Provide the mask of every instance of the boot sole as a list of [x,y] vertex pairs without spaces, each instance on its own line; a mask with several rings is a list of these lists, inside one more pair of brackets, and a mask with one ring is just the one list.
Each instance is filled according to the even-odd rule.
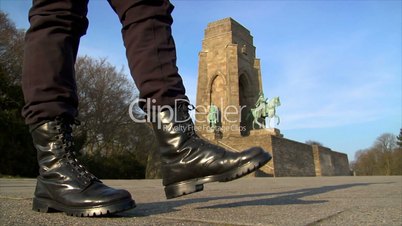
[[204,187],[203,184],[213,182],[226,182],[234,180],[244,176],[251,173],[255,171],[270,161],[272,157],[269,153],[264,152],[259,155],[245,164],[239,167],[221,174],[213,175],[208,176],[189,180],[183,181],[166,186],[165,187],[165,194],[167,199],[175,198],[197,192],[202,191]]
[[55,201],[48,199],[33,197],[33,210],[35,211],[47,213],[50,212],[65,212],[68,216],[83,217],[92,217],[109,215],[131,209],[136,207],[134,200],[129,199],[125,200],[121,200],[115,203],[105,205],[101,205],[86,207],[74,207],[66,206]]

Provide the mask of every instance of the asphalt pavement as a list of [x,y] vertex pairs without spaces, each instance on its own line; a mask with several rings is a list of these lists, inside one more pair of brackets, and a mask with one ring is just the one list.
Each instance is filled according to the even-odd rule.
[[136,208],[113,216],[89,218],[70,217],[62,213],[40,213],[31,210],[33,193],[35,186],[35,179],[0,179],[0,225],[287,225],[402,225],[402,176],[351,177],[254,178],[249,177],[226,183],[212,183],[204,185],[204,191],[166,201],[161,180],[104,180],[105,184],[119,188],[127,189],[133,195],[137,204]]

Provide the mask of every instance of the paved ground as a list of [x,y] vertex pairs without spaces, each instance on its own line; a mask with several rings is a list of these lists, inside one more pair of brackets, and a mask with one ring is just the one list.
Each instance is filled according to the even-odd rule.
[[204,191],[172,200],[165,199],[160,180],[105,180],[104,184],[127,189],[134,195],[138,206],[134,209],[112,217],[90,218],[80,218],[67,216],[62,213],[39,213],[31,210],[33,192],[35,184],[35,179],[0,179],[0,225],[402,225],[402,177],[318,177],[296,178],[246,178],[227,183],[218,183],[206,184]]

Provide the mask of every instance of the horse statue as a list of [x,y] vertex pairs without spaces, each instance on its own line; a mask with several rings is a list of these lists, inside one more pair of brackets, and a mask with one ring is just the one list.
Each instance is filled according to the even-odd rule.
[[[254,130],[254,125],[258,125],[260,129],[261,128],[265,128],[265,118],[268,117],[269,121],[268,125],[271,129],[271,119],[276,117],[277,121],[277,125],[279,125],[280,121],[280,117],[276,115],[276,107],[280,106],[280,101],[279,97],[276,97],[268,101],[268,98],[266,99],[265,100],[263,94],[261,94],[256,103],[256,107],[251,109],[250,111],[251,115],[250,113],[247,118],[250,116],[254,117],[253,118],[253,128]],[[264,119],[263,123],[257,121],[261,118],[262,118]]]
[[263,128],[266,126],[264,124],[259,122],[258,120],[261,118],[264,118],[265,120],[266,114],[266,101],[263,93],[260,93],[259,97],[256,102],[255,107],[255,108],[250,109],[250,113],[247,116],[246,120],[248,120],[251,115],[253,119],[252,126],[253,124],[253,129],[255,129],[255,125],[258,125],[260,129],[261,128]]
[[279,116],[276,115],[276,107],[279,107],[281,104],[279,97],[275,97],[270,100],[266,102],[266,107],[265,111],[269,120],[268,121],[268,125],[271,129],[271,119],[277,119],[277,121],[276,125],[278,125],[280,124],[280,120]]
[[218,107],[216,105],[212,104],[211,103],[209,110],[208,116],[207,116],[209,124],[212,129],[215,129],[218,121]]

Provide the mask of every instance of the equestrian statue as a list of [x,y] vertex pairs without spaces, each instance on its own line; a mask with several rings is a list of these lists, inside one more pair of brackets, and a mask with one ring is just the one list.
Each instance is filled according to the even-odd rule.
[[[251,116],[253,117],[253,130],[255,125],[258,125],[260,129],[261,128],[265,128],[265,118],[268,117],[268,125],[270,129],[271,127],[271,119],[276,119],[277,121],[276,125],[279,125],[280,121],[280,117],[276,115],[276,107],[278,107],[281,105],[279,97],[275,97],[270,100],[264,98],[264,94],[262,92],[256,102],[255,106],[256,107],[251,109],[247,119]],[[259,118],[264,118],[263,123],[259,122]]]

